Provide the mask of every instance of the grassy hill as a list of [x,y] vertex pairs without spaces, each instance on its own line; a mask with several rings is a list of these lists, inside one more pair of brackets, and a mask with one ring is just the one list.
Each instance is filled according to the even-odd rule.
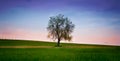
[[79,44],[74,44],[62,43],[62,47],[53,47],[57,44],[56,43],[50,42],[44,42],[34,41],[18,40],[2,40],[1,38],[0,42],[0,46],[24,46],[22,47],[27,46],[53,46],[49,48],[0,48],[0,61],[120,61],[120,54],[119,50],[120,52],[120,47],[118,46],[111,46],[99,45],[95,45]]
[[[4,39],[0,39],[0,46],[55,46],[56,44],[56,42],[47,42],[41,41],[37,41],[33,40],[35,41],[29,40],[18,40]],[[64,47],[67,46],[74,47],[72,46],[81,47],[120,47],[118,46],[104,45],[100,45],[88,44],[82,44],[68,43],[62,43],[60,44]]]
[[56,43],[51,42],[47,42],[37,41],[25,40],[12,40],[4,39],[0,39],[0,46],[43,46],[43,45],[47,46],[51,46],[55,44]]

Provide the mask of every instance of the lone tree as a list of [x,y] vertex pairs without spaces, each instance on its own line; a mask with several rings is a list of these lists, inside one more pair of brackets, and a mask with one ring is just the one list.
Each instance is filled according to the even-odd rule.
[[66,40],[71,41],[72,38],[71,33],[72,33],[75,26],[68,18],[69,17],[64,17],[64,15],[60,14],[59,15],[51,17],[50,17],[47,29],[49,31],[48,36],[48,37],[53,39],[54,40],[58,39],[56,40],[58,40],[57,45],[58,46],[60,46],[60,41],[62,40]]

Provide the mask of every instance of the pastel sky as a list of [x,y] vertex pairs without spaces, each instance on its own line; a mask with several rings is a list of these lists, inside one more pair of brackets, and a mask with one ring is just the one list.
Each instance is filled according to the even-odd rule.
[[62,14],[69,18],[75,24],[75,28],[73,34],[72,32],[73,37],[72,41],[69,43],[78,43],[91,44],[95,44],[114,45],[120,45],[120,0],[0,0],[0,38],[3,39],[19,39],[32,40],[51,41],[53,40],[47,38],[47,32],[46,28],[48,24],[49,18],[49,17],[54,16],[60,14]]

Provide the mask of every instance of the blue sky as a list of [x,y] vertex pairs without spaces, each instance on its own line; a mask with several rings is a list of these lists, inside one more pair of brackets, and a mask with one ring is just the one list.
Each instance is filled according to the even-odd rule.
[[[59,14],[63,14],[71,20],[75,25],[75,29],[73,35],[73,41],[71,42],[79,43],[83,43],[102,44],[107,44],[116,45],[120,45],[120,11],[120,1],[118,0],[0,0],[0,32],[1,38],[12,38],[14,38],[10,36],[14,36],[15,39],[26,39],[45,40],[49,41],[49,39],[47,39],[47,31],[46,29],[49,19],[50,16],[54,16]],[[24,34],[24,38],[23,36]],[[3,36],[4,34],[4,37]]]

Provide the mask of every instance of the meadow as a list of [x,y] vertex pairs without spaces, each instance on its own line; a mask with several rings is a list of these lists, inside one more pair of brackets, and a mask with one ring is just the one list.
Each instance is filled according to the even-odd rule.
[[[0,43],[0,61],[120,61],[120,51],[119,53],[120,49],[120,46],[113,46],[101,45],[97,45],[83,44],[79,44],[65,43],[61,43],[62,47],[55,47],[56,43],[52,42],[42,42],[34,41],[18,40],[2,40],[1,38]],[[5,47],[10,46],[14,46],[12,47],[19,46],[32,46],[36,47],[38,46],[40,47],[36,48],[26,48],[28,47],[24,48],[1,48],[1,46]],[[41,48],[40,46],[46,46]]]

